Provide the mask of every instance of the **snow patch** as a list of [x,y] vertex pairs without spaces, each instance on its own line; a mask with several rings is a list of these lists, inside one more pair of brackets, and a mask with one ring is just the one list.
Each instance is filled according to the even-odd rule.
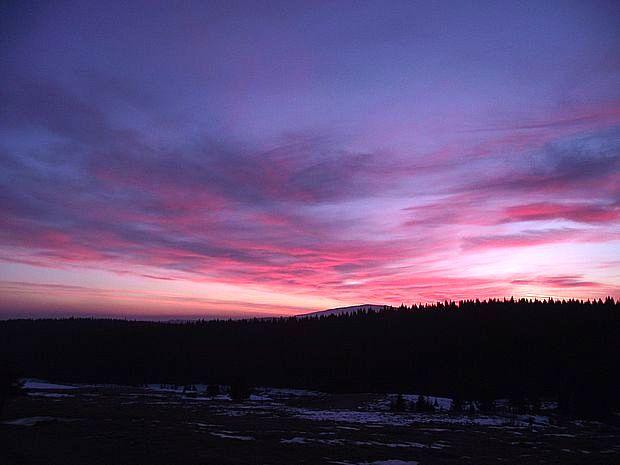
[[236,435],[224,433],[220,433],[213,432],[209,433],[214,436],[226,439],[233,439],[237,440],[248,441],[255,440],[255,438],[251,436]]
[[74,397],[76,396],[68,394],[60,393],[59,393],[37,392],[33,392],[26,394],[29,396],[35,397],[56,398],[61,398]]
[[407,413],[397,414],[386,412],[350,410],[318,410],[299,408],[290,408],[286,410],[293,416],[313,421],[330,421],[338,423],[345,423],[364,424],[368,427],[395,426],[408,426],[414,424],[436,424],[469,425],[496,427],[514,426],[519,427],[529,426],[529,418],[533,420],[532,424],[543,426],[548,425],[548,417],[538,416],[533,417],[525,416],[513,418],[498,416],[471,416],[459,415]]
[[26,389],[52,390],[67,390],[78,389],[78,386],[57,384],[53,383],[49,383],[44,381],[38,380],[27,379],[23,381],[23,387]]
[[362,465],[418,465],[419,462],[415,461],[408,461],[389,459],[391,460],[385,460],[370,462]]
[[318,397],[324,394],[320,392],[302,389],[273,388],[267,387],[260,387],[254,390],[259,395],[268,399],[278,398],[297,397]]
[[[418,465],[419,462],[415,461],[406,461],[395,459],[387,459],[389,460],[384,460],[369,462],[365,462],[357,464],[358,465]],[[330,461],[329,463],[337,465],[356,465],[355,463],[344,461]]]
[[302,318],[317,317],[335,315],[353,314],[362,311],[366,311],[379,312],[383,310],[392,309],[393,307],[384,305],[368,304],[364,304],[362,305],[358,305],[345,307],[341,307],[325,310],[303,314],[294,316],[294,318]]
[[390,443],[384,443],[377,441],[353,441],[352,443],[355,445],[370,446],[374,446],[394,448],[429,448],[432,446],[424,444],[415,442]]
[[294,438],[286,439],[282,439],[279,441],[283,444],[304,444],[306,443],[306,439],[302,437],[292,437]]
[[37,416],[33,417],[27,417],[2,422],[7,425],[26,426],[34,426],[38,424],[54,422],[58,421],[65,422],[79,421],[79,419],[64,418],[44,416]]

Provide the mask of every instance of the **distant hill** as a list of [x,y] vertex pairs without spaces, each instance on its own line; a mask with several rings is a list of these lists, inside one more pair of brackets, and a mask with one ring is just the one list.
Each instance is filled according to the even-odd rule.
[[358,305],[345,307],[341,307],[308,313],[306,314],[297,315],[296,318],[316,317],[333,315],[352,314],[356,313],[360,311],[370,310],[375,311],[379,311],[387,308],[391,308],[390,306],[373,304],[364,304]]

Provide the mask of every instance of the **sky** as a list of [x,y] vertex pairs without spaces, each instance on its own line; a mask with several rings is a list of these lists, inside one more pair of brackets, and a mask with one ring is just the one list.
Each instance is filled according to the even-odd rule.
[[340,306],[369,303],[394,305],[489,297],[620,298],[620,1],[431,2],[265,1],[68,1],[36,2],[1,2],[0,25],[0,318],[78,315],[146,318],[231,317],[289,315]]

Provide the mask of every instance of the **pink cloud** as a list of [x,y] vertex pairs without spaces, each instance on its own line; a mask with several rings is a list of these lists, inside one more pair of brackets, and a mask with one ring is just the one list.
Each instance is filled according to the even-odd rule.
[[502,221],[533,221],[559,219],[563,219],[586,223],[600,223],[617,222],[620,218],[620,205],[616,204],[608,205],[603,205],[584,203],[562,203],[541,202],[522,205],[512,206],[505,209],[506,218]]

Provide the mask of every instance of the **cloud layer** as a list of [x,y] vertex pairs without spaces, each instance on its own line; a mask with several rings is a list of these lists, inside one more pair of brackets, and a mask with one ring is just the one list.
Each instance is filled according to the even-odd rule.
[[[535,33],[553,43],[576,27],[585,35],[557,48],[543,44],[536,53],[519,39],[461,24],[453,12],[423,10],[433,24],[452,24],[453,32],[423,31],[414,36],[397,15],[379,15],[378,23],[369,22],[375,11],[339,12],[337,25],[322,6],[314,12],[299,7],[281,17],[275,8],[257,19],[233,7],[204,12],[199,4],[171,18],[151,9],[140,22],[132,9],[118,24],[113,16],[124,8],[118,4],[99,16],[69,3],[59,11],[39,6],[28,16],[20,9],[9,35],[11,50],[0,74],[0,265],[4,313],[52,311],[33,289],[48,289],[55,308],[77,313],[90,294],[100,314],[122,294],[137,296],[119,306],[120,313],[197,314],[269,311],[282,314],[334,303],[386,302],[392,303],[503,296],[589,297],[620,294],[620,94],[615,84],[620,74],[612,25],[595,11],[574,11],[560,22],[551,11],[541,12],[551,31]],[[504,87],[507,70],[503,55],[484,47],[489,33],[516,62],[549,80],[536,82],[520,69],[511,69],[512,86]],[[451,71],[438,66],[438,58],[452,50],[459,31],[472,33],[466,41],[469,55],[453,60]],[[87,285],[75,281],[75,271],[103,274]],[[573,72],[589,65],[584,84],[570,80]],[[408,64],[413,58],[426,65],[430,79]],[[95,28],[69,29],[75,15]],[[209,18],[204,30],[191,20],[193,14]],[[301,37],[293,26],[300,20],[311,25]],[[377,60],[400,64],[377,71]],[[497,16],[511,30],[519,21]],[[250,293],[244,301],[232,297],[236,290]],[[51,39],[60,47],[43,55]],[[122,36],[125,46],[103,39]],[[133,289],[119,288],[129,275]],[[417,47],[414,37],[430,48]],[[411,11],[400,12],[413,22]],[[608,13],[620,18],[610,4]]]

